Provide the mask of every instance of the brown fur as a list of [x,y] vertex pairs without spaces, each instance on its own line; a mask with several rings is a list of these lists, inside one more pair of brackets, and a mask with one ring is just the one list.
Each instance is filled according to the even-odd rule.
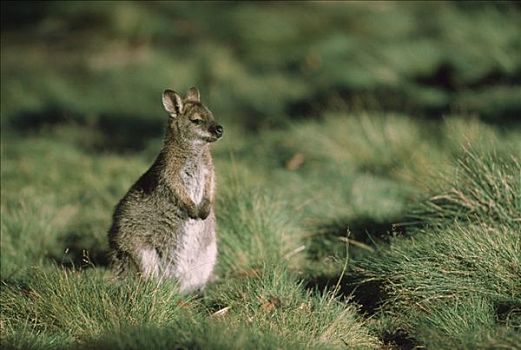
[[129,190],[115,208],[112,226],[109,232],[109,241],[112,252],[111,256],[114,270],[119,276],[135,271],[145,277],[176,278],[184,291],[203,288],[215,263],[216,246],[215,217],[213,210],[214,192],[214,169],[209,145],[222,136],[222,127],[216,123],[212,114],[200,101],[198,89],[191,88],[184,99],[172,90],[166,90],[163,95],[163,105],[170,116],[162,149],[152,165]]

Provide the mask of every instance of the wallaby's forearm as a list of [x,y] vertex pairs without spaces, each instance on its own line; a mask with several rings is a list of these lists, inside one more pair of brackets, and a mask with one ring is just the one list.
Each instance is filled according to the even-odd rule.
[[207,218],[210,212],[213,205],[214,197],[215,183],[213,171],[213,164],[210,153],[208,151],[205,155],[207,165],[210,170],[206,177],[203,192],[203,197],[199,206],[199,216],[202,220]]
[[[187,213],[189,217],[194,219],[198,217],[198,207],[190,197],[187,192],[184,186],[178,186],[169,186],[170,191],[177,201],[182,209]],[[173,183],[181,184],[182,180],[179,178],[175,178]]]
[[200,219],[206,219],[210,213],[211,209],[213,205],[213,192],[214,184],[213,173],[205,178],[205,184],[204,188],[203,197],[199,205],[198,212]]

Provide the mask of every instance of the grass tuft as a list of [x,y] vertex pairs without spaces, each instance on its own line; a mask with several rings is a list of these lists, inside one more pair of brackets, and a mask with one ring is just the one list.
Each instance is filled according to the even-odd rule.
[[389,248],[358,263],[359,273],[365,278],[365,282],[381,284],[386,300],[380,308],[381,317],[398,329],[404,329],[418,341],[430,348],[490,348],[507,346],[521,339],[512,329],[519,329],[521,300],[521,228],[517,206],[519,201],[519,161],[512,157],[510,162],[502,162],[490,156],[467,152],[464,158],[457,163],[461,170],[458,177],[451,178],[449,182],[450,190],[418,206],[424,210],[419,217],[428,225],[415,231],[412,237],[393,240]]
[[413,214],[415,218],[431,223],[448,222],[458,220],[483,220],[509,224],[516,224],[521,225],[521,165],[518,159],[513,156],[509,157],[499,157],[493,154],[480,155],[471,151],[466,151],[463,157],[458,158],[454,173],[441,180],[449,186],[440,194],[435,195],[428,200],[420,204]]

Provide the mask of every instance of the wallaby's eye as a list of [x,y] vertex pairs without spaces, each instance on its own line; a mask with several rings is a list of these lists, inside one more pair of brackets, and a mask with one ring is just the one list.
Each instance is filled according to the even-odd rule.
[[203,122],[203,120],[201,119],[192,119],[191,122],[197,125],[201,125]]

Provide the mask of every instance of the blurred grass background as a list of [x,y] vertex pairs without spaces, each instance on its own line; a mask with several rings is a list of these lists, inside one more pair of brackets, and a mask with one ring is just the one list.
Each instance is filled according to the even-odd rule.
[[[26,349],[91,348],[343,348],[410,349],[418,346],[430,349],[517,349],[521,341],[521,165],[521,10],[516,2],[93,2],[1,2],[1,311],[0,326],[2,347]],[[218,177],[217,212],[219,227],[219,281],[209,287],[202,299],[178,296],[173,286],[131,280],[116,284],[108,282],[106,234],[114,205],[154,159],[160,147],[166,116],[159,99],[165,87],[183,92],[193,84],[201,90],[203,100],[225,127],[225,137],[213,147]]]
[[161,120],[161,106],[157,104],[157,92],[170,85],[182,90],[192,85],[200,86],[208,102],[220,117],[249,129],[283,125],[291,118],[298,119],[321,114],[323,110],[342,107],[411,111],[416,115],[436,117],[452,112],[476,114],[492,122],[515,120],[520,110],[521,48],[518,7],[507,3],[436,3],[406,4],[381,2],[367,3],[256,3],[86,2],[67,4],[60,2],[31,2],[18,5],[5,3],[2,8],[2,122],[11,121],[20,128],[34,128],[40,121],[57,122],[65,118],[84,123],[97,123],[110,130],[110,117]]

